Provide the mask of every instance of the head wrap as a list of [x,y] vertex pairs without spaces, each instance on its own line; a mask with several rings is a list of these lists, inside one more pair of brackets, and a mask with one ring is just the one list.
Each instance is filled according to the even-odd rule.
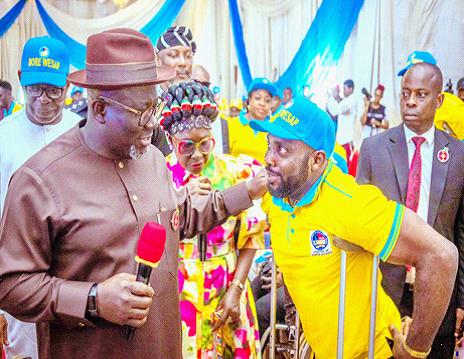
[[188,27],[182,26],[177,27],[170,27],[166,32],[161,35],[156,44],[157,51],[161,51],[168,48],[176,46],[186,46],[191,48],[195,54],[196,48],[196,44],[193,38],[192,32]]

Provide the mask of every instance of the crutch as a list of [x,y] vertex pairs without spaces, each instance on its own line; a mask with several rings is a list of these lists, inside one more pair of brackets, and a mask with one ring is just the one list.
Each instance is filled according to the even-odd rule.
[[300,341],[300,322],[299,313],[300,312],[296,311],[295,320],[295,325],[294,344],[295,342],[294,349],[294,359],[299,359],[300,355],[300,345],[299,347]]
[[[339,304],[338,332],[337,351],[337,359],[343,359],[344,328],[345,312],[346,275],[346,259],[347,261],[346,252],[341,248],[341,260],[340,281]],[[369,344],[368,359],[374,359],[375,345],[375,337],[376,317],[377,303],[378,281],[378,263],[379,261],[378,256],[373,256],[373,273],[372,284],[371,307],[370,315],[369,338]]]
[[[276,323],[277,292],[277,267],[275,261],[274,256],[271,257],[272,262],[271,277],[271,303],[270,324],[270,328],[269,351],[270,359],[274,359],[276,350],[276,329],[285,330],[287,327],[286,325]],[[294,345],[294,350],[293,359],[298,359],[300,356],[300,345],[299,341],[300,329],[300,320],[298,311],[296,309],[295,318],[295,327],[291,326],[288,327],[290,329],[289,336],[290,339],[293,335]]]
[[276,331],[276,318],[277,296],[277,275],[276,271],[277,269],[275,260],[273,252],[271,258],[272,262],[271,275],[271,302],[270,325],[271,330],[270,333],[269,347],[270,359],[275,359],[275,347],[276,337],[275,339]]

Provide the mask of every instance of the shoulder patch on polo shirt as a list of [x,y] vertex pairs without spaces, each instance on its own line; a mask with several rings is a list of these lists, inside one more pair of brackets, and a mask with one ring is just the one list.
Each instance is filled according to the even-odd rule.
[[311,250],[311,254],[312,256],[321,255],[327,255],[332,253],[332,250],[330,241],[327,232],[322,231],[318,230],[311,230],[310,233]]

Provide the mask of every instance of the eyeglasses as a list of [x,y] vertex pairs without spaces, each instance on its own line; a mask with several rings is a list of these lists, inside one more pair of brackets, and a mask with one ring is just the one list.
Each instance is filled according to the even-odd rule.
[[205,154],[209,154],[213,149],[215,145],[215,141],[213,137],[203,139],[199,142],[195,142],[190,140],[178,140],[172,137],[175,142],[177,143],[177,147],[180,154],[185,156],[189,156],[193,154],[197,146],[199,149],[200,153]]
[[64,88],[50,86],[44,87],[39,86],[35,85],[28,85],[30,86],[26,86],[26,91],[27,95],[35,97],[39,97],[43,94],[44,90],[48,98],[53,99],[57,99],[61,97],[63,93],[64,89]]
[[104,96],[100,96],[97,98],[118,105],[122,107],[126,110],[131,112],[139,116],[139,126],[142,127],[146,125],[149,122],[150,118],[154,117],[156,121],[157,121],[161,114],[167,102],[165,99],[158,98],[158,104],[154,107],[149,107],[144,111],[140,111],[132,108],[116,101],[110,98]]

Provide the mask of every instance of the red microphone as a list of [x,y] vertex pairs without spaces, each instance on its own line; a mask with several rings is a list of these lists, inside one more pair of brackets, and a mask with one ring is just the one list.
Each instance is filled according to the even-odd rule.
[[[136,280],[145,284],[148,284],[153,267],[156,268],[163,254],[166,240],[166,230],[164,226],[154,222],[147,222],[141,233],[140,239],[138,243],[137,252],[135,259],[139,264]],[[133,338],[136,328],[131,326],[126,325],[125,330],[125,337],[127,341]]]

